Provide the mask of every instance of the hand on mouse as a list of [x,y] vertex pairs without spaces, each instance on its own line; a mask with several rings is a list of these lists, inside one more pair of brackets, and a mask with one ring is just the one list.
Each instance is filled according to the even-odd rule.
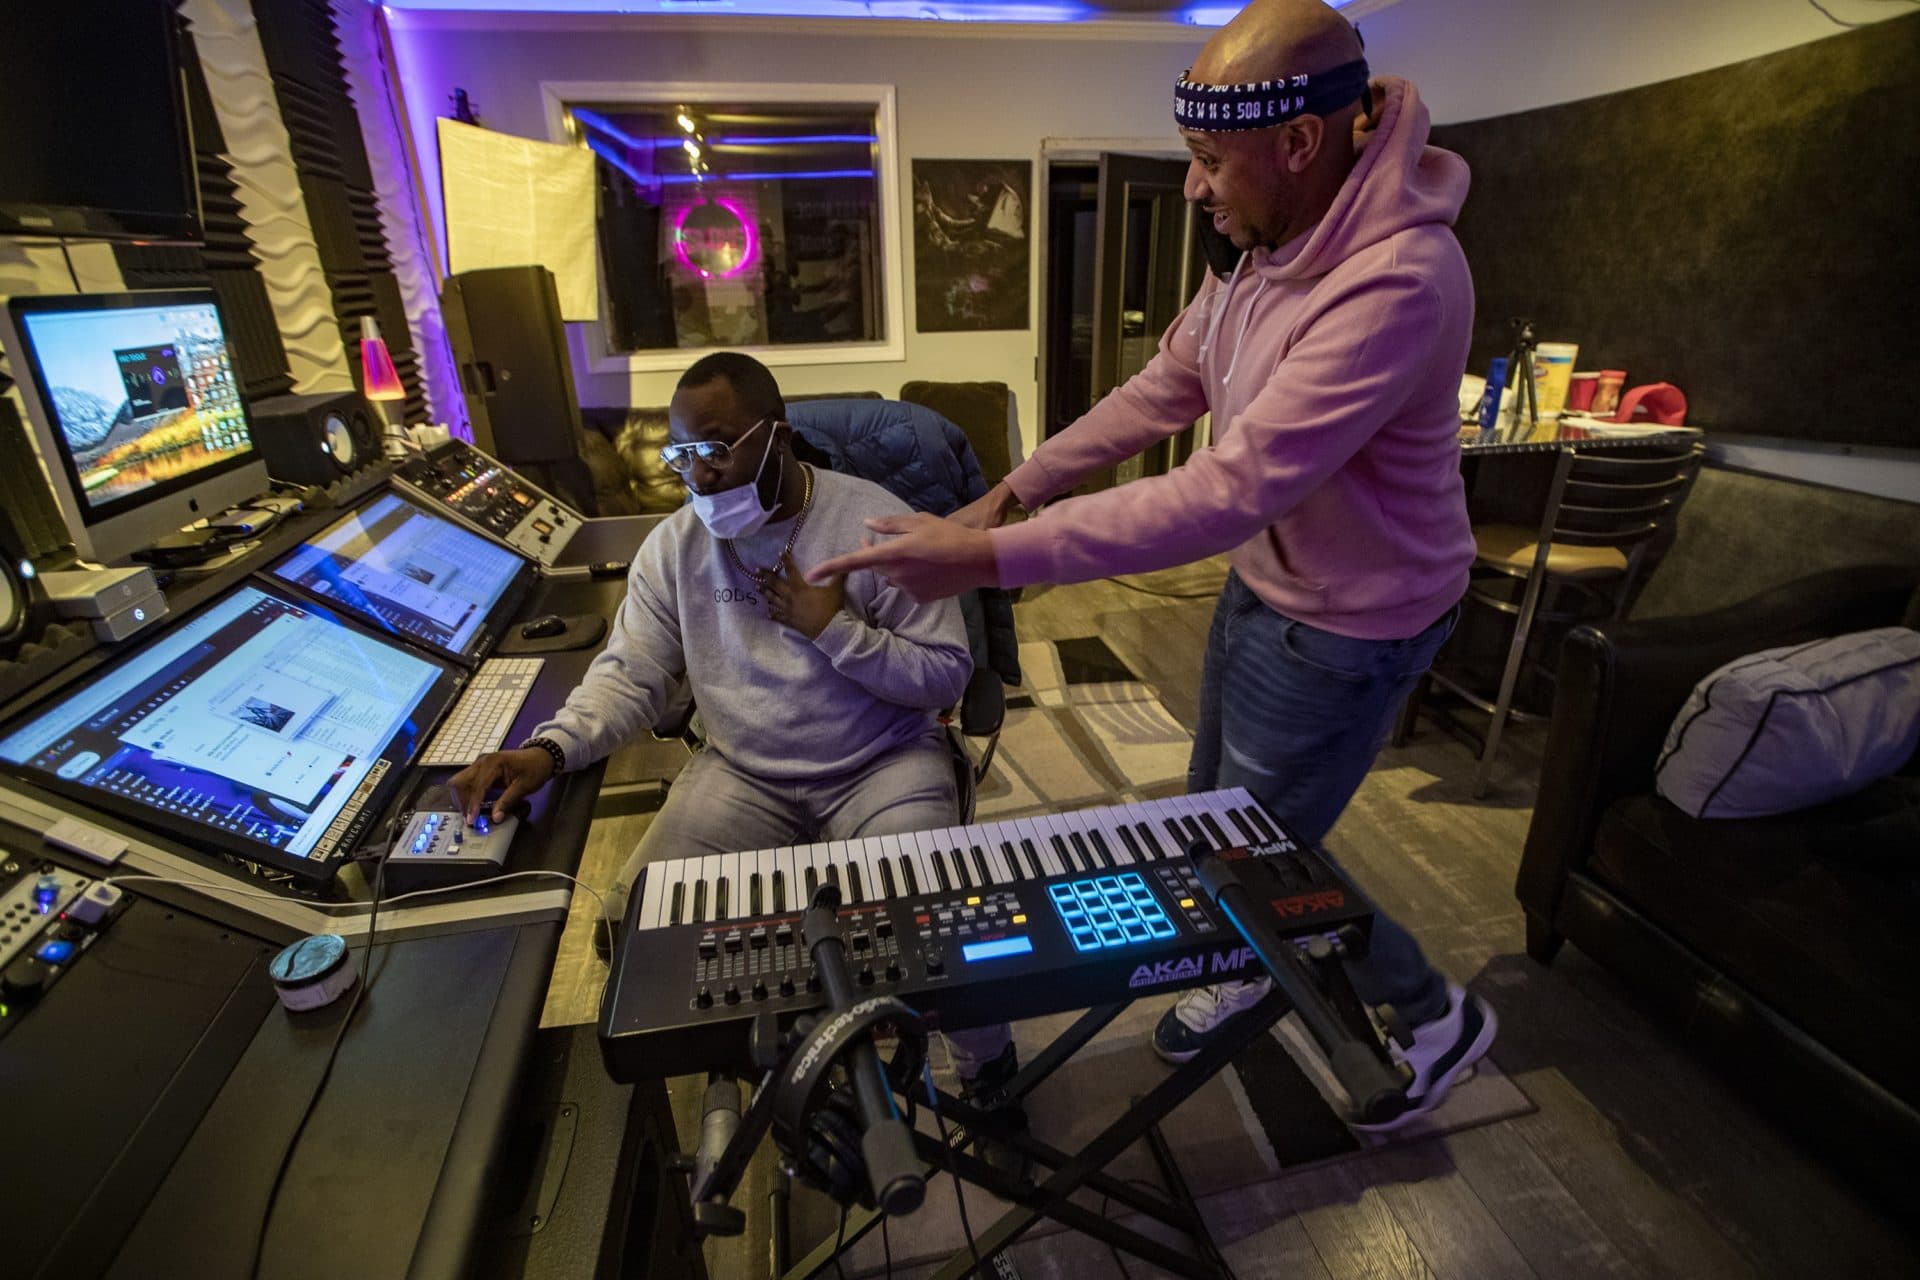
[[488,753],[453,776],[447,786],[466,823],[471,824],[479,813],[486,793],[496,787],[503,789],[489,811],[492,822],[504,821],[517,803],[543,786],[555,773],[553,757],[543,748],[533,747]]

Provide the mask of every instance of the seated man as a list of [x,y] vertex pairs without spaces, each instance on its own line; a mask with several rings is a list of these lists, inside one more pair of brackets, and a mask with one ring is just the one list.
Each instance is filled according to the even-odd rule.
[[[959,822],[953,756],[937,714],[960,699],[972,669],[960,608],[951,600],[922,606],[867,572],[810,585],[798,568],[859,547],[867,518],[908,512],[904,503],[867,481],[807,466],[795,456],[782,393],[769,370],[745,354],[719,353],[699,359],[680,379],[669,409],[671,443],[661,453],[691,491],[691,502],[662,523],[640,548],[608,643],[564,706],[520,748],[486,755],[451,779],[457,802],[472,818],[489,789],[500,788],[496,818],[559,772],[594,762],[655,725],[679,681],[686,680],[701,711],[707,745],[683,769],[614,886],[608,912],[619,921],[641,869],[653,861],[860,838],[951,826]],[[972,1091],[998,1088],[1016,1068],[1009,1032],[1003,1025],[950,1036],[957,1073]]]

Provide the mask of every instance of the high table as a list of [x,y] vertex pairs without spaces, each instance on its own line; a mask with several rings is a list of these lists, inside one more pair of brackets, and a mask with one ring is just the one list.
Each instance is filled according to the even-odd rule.
[[1524,423],[1504,423],[1487,432],[1475,426],[1462,426],[1460,439],[1464,457],[1557,452],[1564,450],[1585,451],[1626,447],[1700,437],[1703,432],[1693,427],[1644,424],[1613,424],[1585,420],[1562,419],[1541,421],[1537,427]]

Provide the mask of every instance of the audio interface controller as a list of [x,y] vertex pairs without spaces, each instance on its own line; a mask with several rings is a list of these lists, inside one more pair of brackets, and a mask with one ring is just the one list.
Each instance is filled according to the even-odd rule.
[[414,813],[388,854],[384,870],[388,893],[419,887],[468,882],[501,873],[520,819],[511,815],[496,823],[484,811],[470,825],[458,810],[422,810]]
[[92,944],[124,902],[125,895],[117,888],[51,863],[0,853],[0,1037],[12,1030]]

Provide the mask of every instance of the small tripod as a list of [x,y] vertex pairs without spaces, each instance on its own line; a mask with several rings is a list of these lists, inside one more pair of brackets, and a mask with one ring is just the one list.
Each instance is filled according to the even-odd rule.
[[[1512,411],[1515,433],[1519,435],[1521,398],[1524,393],[1527,416],[1525,437],[1529,438],[1538,430],[1539,418],[1534,362],[1537,341],[1533,321],[1523,318],[1515,318],[1509,322],[1514,332],[1514,347],[1508,362],[1507,381],[1516,386]],[[1497,397],[1505,388],[1490,392]]]

